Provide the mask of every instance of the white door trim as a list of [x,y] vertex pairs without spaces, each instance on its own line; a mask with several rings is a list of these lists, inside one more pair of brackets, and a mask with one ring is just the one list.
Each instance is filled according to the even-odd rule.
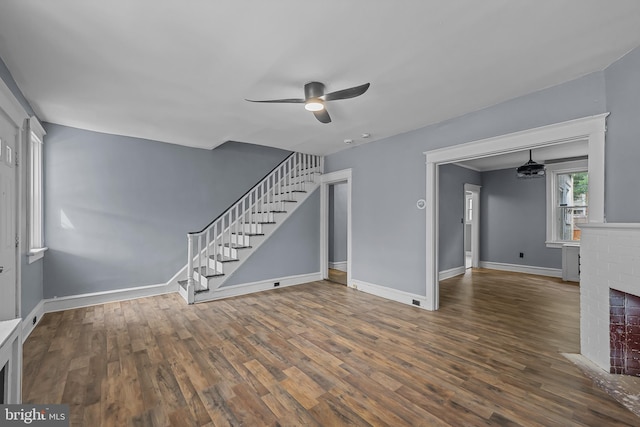
[[339,183],[346,182],[347,188],[347,284],[349,287],[352,283],[352,220],[352,205],[351,200],[352,188],[352,168],[325,174],[322,174],[321,189],[320,242],[320,265],[323,278],[328,278],[328,237],[329,205],[328,201],[329,185]]
[[592,116],[485,139],[425,152],[426,160],[426,287],[427,304],[425,308],[436,311],[439,306],[438,259],[438,169],[439,165],[500,154],[577,141],[588,141],[590,201],[589,212],[589,222],[601,223],[605,221],[604,200],[604,166],[606,119],[609,113]]
[[0,78],[0,113],[6,116],[13,124],[16,130],[16,137],[14,143],[15,152],[19,162],[19,166],[14,168],[16,188],[15,219],[16,217],[15,231],[19,237],[19,241],[16,247],[15,266],[15,293],[15,317],[21,317],[21,301],[22,265],[21,261],[23,241],[24,237],[22,232],[23,220],[26,214],[23,209],[23,193],[25,174],[25,164],[23,144],[24,122],[29,117],[27,113],[8,87],[4,81]]

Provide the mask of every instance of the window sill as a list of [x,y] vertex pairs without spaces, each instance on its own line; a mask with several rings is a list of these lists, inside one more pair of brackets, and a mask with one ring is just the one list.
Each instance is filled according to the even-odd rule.
[[580,241],[546,241],[545,243],[547,248],[561,248],[565,245],[580,246]]
[[32,249],[31,251],[27,253],[28,263],[29,264],[30,264],[44,257],[44,253],[48,248],[47,247],[43,247],[43,248]]

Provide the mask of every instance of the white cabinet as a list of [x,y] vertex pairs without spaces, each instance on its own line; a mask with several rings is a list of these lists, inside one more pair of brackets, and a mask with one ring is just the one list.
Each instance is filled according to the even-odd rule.
[[562,246],[562,279],[565,281],[569,281],[580,282],[580,243],[567,243]]

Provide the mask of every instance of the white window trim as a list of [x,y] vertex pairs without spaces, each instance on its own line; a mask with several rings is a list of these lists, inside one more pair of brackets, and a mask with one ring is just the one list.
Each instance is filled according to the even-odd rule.
[[557,191],[555,191],[558,174],[577,172],[588,170],[588,160],[575,161],[546,165],[546,242],[545,240],[546,247],[553,248],[560,248],[565,244],[570,243],[579,245],[579,241],[564,241],[556,239],[557,233],[555,217],[554,213],[557,205]]
[[[27,209],[27,228],[28,250],[27,255],[29,264],[43,258],[45,252],[48,248],[44,245],[43,190],[43,159],[44,137],[46,132],[36,117],[35,116],[28,118],[25,134],[27,140],[28,182]],[[34,144],[39,144],[39,150],[34,152]]]

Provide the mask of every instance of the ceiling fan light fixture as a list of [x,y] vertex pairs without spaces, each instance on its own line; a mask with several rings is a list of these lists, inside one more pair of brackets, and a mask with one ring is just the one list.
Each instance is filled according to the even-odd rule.
[[250,102],[267,103],[291,103],[300,104],[304,103],[306,110],[312,112],[317,120],[323,124],[331,123],[331,118],[325,106],[325,102],[354,98],[363,94],[368,90],[370,83],[366,83],[362,85],[327,93],[325,93],[325,86],[322,82],[309,82],[304,85],[304,90],[305,98],[299,98],[274,99],[266,100],[257,100],[245,99]]
[[305,102],[305,109],[308,111],[316,112],[317,111],[322,111],[324,108],[324,103],[319,99],[310,99]]
[[516,169],[517,177],[522,179],[533,178],[544,177],[546,172],[544,164],[535,163],[532,159],[532,150],[528,150],[530,151],[530,158],[528,162],[521,166]]

